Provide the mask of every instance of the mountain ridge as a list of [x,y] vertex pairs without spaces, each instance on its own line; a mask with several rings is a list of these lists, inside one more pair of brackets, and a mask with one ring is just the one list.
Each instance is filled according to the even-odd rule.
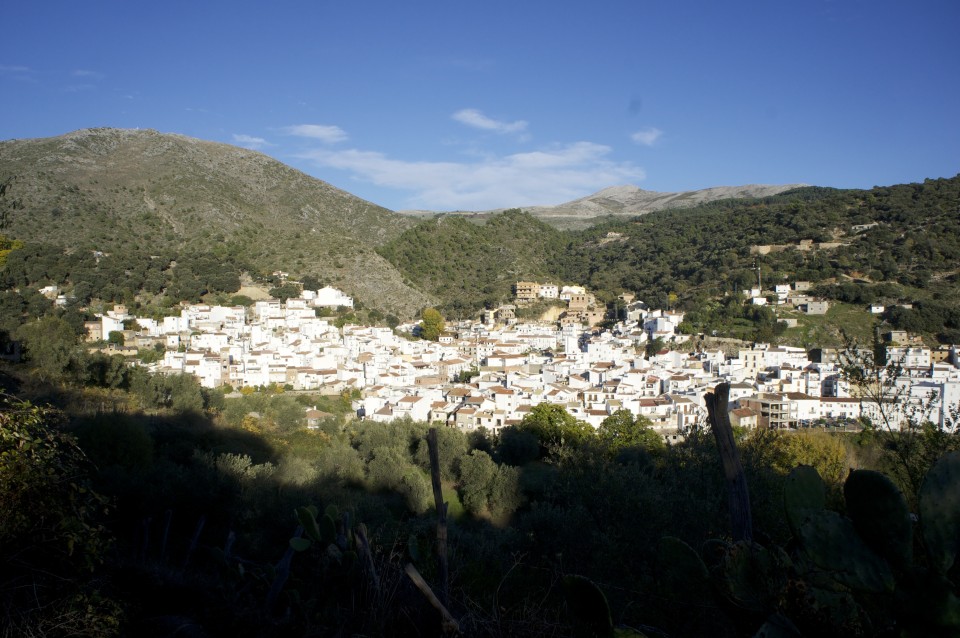
[[[665,209],[690,207],[723,199],[768,197],[808,186],[804,184],[770,185],[762,184],[749,184],[740,186],[720,186],[688,191],[668,192],[649,191],[634,185],[617,185],[604,188],[590,195],[553,206],[530,206],[520,207],[525,212],[555,226],[569,229],[588,227],[600,219],[608,217],[634,217]],[[449,211],[442,214],[484,217],[502,213],[506,207],[483,211]],[[398,213],[415,217],[424,217],[440,214],[436,212],[406,210]]]

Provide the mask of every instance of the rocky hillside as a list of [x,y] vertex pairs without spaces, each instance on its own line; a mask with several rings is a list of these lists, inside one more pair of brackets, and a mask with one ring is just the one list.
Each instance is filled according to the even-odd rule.
[[[538,206],[524,207],[524,211],[553,226],[566,229],[583,229],[609,216],[634,217],[661,210],[690,207],[705,203],[727,199],[770,197],[805,185],[799,184],[784,185],[752,185],[728,187],[727,186],[680,192],[664,192],[648,191],[632,185],[613,186],[583,198],[554,206]],[[450,214],[484,218],[503,211],[455,212]],[[405,214],[417,216],[434,215],[425,211],[401,211]]]
[[313,275],[348,291],[366,304],[406,316],[434,301],[404,283],[403,277],[374,250],[410,226],[411,221],[289,167],[258,152],[151,130],[90,129],[52,138],[0,142],[0,183],[7,187],[0,201],[0,219],[5,235],[23,240],[58,244],[69,250],[90,249],[108,252],[130,244],[156,246],[156,251],[213,253],[240,260],[265,273],[280,269],[295,275]]

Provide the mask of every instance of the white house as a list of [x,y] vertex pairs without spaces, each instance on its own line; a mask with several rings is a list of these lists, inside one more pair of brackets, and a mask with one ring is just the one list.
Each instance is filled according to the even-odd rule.
[[541,284],[538,293],[539,298],[552,299],[557,299],[559,296],[559,290],[557,285],[553,284]]
[[328,286],[316,291],[316,297],[310,301],[315,307],[345,307],[354,308],[354,299],[341,291],[330,286]]

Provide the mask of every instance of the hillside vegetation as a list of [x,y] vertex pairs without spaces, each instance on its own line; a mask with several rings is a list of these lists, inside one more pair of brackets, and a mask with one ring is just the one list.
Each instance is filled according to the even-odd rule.
[[394,268],[373,250],[411,225],[410,221],[256,152],[226,145],[144,130],[91,129],[45,139],[0,142],[0,182],[6,190],[0,201],[0,222],[7,237],[54,248],[63,254],[98,251],[122,260],[125,268],[141,267],[145,255],[168,258],[204,254],[226,264],[231,271],[242,268],[261,274],[283,269],[295,276],[315,275],[374,305],[390,300],[382,309],[411,315],[432,300],[406,285]]
[[[611,219],[580,232],[559,232],[516,210],[478,225],[448,218],[423,222],[385,245],[380,253],[425,290],[446,300],[447,308],[474,308],[509,299],[509,283],[528,278],[587,285],[607,301],[625,289],[654,306],[667,306],[676,295],[677,306],[693,312],[696,328],[721,330],[726,323],[718,313],[717,299],[757,285],[757,267],[765,287],[802,280],[816,284],[816,294],[852,304],[913,304],[913,310],[897,308],[886,315],[892,326],[938,336],[942,341],[960,341],[958,274],[960,248],[960,177],[865,190],[842,190],[808,187],[767,198],[717,201],[692,208],[656,212],[629,220]],[[503,252],[480,247],[507,245]],[[752,247],[770,246],[770,252],[754,251]],[[801,242],[810,242],[809,250],[799,250]],[[468,263],[472,273],[458,274]],[[523,238],[509,244],[508,237]],[[425,246],[427,236],[434,245]]]
[[566,235],[516,208],[477,223],[457,216],[441,216],[421,223],[379,249],[379,253],[393,264],[418,287],[446,301],[446,307],[453,316],[467,314],[484,305],[492,305],[508,298],[513,284],[519,279],[550,277],[560,269],[570,241]]

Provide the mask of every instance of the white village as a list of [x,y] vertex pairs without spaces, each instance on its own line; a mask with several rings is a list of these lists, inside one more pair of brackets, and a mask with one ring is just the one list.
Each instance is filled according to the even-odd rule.
[[[887,358],[896,377],[884,380],[897,401],[851,386],[842,374],[841,352],[829,349],[812,350],[756,343],[735,350],[698,346],[674,349],[692,337],[678,332],[684,313],[652,309],[625,293],[622,319],[607,329],[590,328],[604,318],[604,309],[584,287],[517,282],[515,302],[520,306],[542,298],[567,302],[567,309],[555,323],[517,321],[513,304],[484,312],[481,321],[461,321],[447,327],[436,342],[414,338],[416,323],[396,327],[335,326],[331,317],[318,316],[317,308],[352,308],[353,299],[336,289],[305,290],[298,299],[256,301],[252,307],[182,304],[180,314],[159,320],[132,316],[120,305],[87,324],[89,341],[103,340],[113,332],[123,332],[127,346],[118,350],[132,357],[141,348],[164,349],[162,360],[147,366],[155,374],[194,374],[205,388],[276,388],[325,394],[351,393],[357,419],[383,422],[405,418],[469,430],[482,427],[494,432],[519,422],[538,403],[555,404],[594,427],[620,409],[647,417],[666,442],[676,442],[706,417],[704,395],[722,381],[730,384],[730,423],[745,428],[791,428],[851,424],[862,417],[886,427],[901,428],[907,418],[953,430],[960,401],[960,355],[956,346],[934,350],[912,342],[907,334],[888,335]],[[802,284],[795,298],[789,289],[775,291],[784,301],[811,305],[819,313],[819,302],[803,297]],[[651,352],[652,343],[665,346]],[[761,299],[759,290],[747,293]]]

